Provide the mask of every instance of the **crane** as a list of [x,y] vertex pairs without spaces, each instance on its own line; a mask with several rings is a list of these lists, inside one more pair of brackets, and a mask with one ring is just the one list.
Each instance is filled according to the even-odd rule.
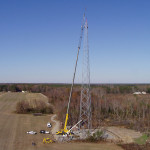
[[[78,48],[76,61],[75,66],[74,74],[73,75],[73,79],[70,91],[68,104],[67,109],[67,111],[65,121],[64,128],[60,130],[62,131],[57,131],[56,134],[59,135],[71,134],[70,130],[67,129],[68,118],[69,112],[69,108],[72,96],[72,94],[74,83],[76,72],[78,60],[79,53],[81,45],[82,38],[84,26],[85,19],[85,15],[84,13],[81,27],[80,40],[79,38]],[[82,121],[80,120],[76,125]]]

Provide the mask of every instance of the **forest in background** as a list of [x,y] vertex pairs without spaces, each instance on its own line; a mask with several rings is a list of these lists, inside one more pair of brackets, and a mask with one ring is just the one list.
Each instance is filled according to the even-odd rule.
[[[95,84],[97,85],[91,85],[92,110],[92,125],[94,129],[100,126],[108,126],[112,125],[117,126],[125,126],[129,128],[138,130],[139,131],[145,131],[149,132],[150,128],[150,85],[148,84],[105,84],[101,85]],[[63,123],[64,123],[67,106],[70,89],[71,84],[0,84],[0,91],[9,92],[7,91],[16,92],[27,91],[29,92],[42,93],[49,98],[49,102],[53,104],[55,108],[58,115],[58,119]],[[72,96],[69,113],[69,120],[68,124],[72,126],[77,122],[79,118],[80,99],[80,95],[81,85],[75,85]],[[143,90],[148,93],[145,95],[134,95],[133,92],[142,92]]]

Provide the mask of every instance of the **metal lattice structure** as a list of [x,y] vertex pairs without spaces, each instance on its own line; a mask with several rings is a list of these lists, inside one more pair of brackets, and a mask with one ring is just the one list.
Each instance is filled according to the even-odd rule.
[[91,118],[92,117],[91,112],[91,101],[90,84],[90,71],[89,58],[89,54],[88,37],[88,24],[86,19],[84,26],[83,45],[83,57],[82,80],[81,92],[80,107],[80,113],[79,120],[82,120],[82,123],[79,124],[79,128],[85,128],[90,129],[92,127]]

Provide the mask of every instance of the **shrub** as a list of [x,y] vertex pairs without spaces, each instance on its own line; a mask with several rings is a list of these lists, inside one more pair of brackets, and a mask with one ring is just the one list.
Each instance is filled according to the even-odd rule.
[[150,88],[147,88],[147,93],[150,93]]
[[47,106],[46,111],[47,114],[53,114],[53,110],[52,106]]
[[30,106],[28,101],[22,100],[24,101],[19,101],[16,106],[16,113],[23,113],[21,114],[28,113],[39,113],[52,114],[53,113],[53,109],[52,106],[48,105],[47,105],[43,102],[42,101],[38,104],[34,108]]
[[30,107],[28,101],[19,101],[16,106],[16,112],[19,113],[25,113],[29,112],[31,108]]
[[88,138],[87,136],[86,141],[91,142],[97,142],[102,140],[103,131],[99,131],[99,130],[92,135],[88,135]]

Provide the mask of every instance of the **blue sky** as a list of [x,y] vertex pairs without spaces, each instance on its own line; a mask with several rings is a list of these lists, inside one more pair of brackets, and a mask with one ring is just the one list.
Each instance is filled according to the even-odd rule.
[[[21,0],[0,0],[0,83],[14,83],[31,82],[35,83],[39,82],[50,83],[70,83],[72,80],[80,32],[82,18],[85,8],[87,8],[86,15],[88,20],[89,30],[89,44],[90,56],[91,78],[91,83],[150,83],[150,13],[150,0],[127,0],[123,1],[119,0]],[[82,48],[79,58],[79,63],[77,71],[76,82],[81,82],[82,60]]]

